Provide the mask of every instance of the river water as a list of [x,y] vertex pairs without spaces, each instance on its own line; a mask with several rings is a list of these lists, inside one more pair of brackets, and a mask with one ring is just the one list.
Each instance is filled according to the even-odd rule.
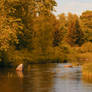
[[87,81],[82,78],[81,67],[65,68],[64,67],[65,64],[39,64],[37,65],[31,65],[26,68],[24,72],[17,72],[13,69],[0,69],[0,92],[92,92],[92,83],[89,81]]

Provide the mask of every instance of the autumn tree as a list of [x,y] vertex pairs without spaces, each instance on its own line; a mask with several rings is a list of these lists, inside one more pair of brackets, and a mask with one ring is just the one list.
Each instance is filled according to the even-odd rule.
[[65,38],[65,36],[67,32],[67,26],[68,24],[67,19],[67,15],[66,17],[64,13],[62,14],[60,14],[59,17],[59,22],[60,24],[59,29],[61,36],[61,40],[62,42]]
[[[34,39],[34,35],[35,29],[33,29],[33,27],[36,23],[35,19],[37,19],[37,17],[42,16],[49,16],[49,17],[53,14],[51,13],[54,9],[54,6],[56,6],[56,4],[55,0],[21,0],[23,1],[19,0],[19,1],[16,6],[14,3],[13,7],[17,10],[16,11],[13,15],[17,17],[22,19],[22,22],[24,26],[24,28],[21,35],[20,33],[18,36],[19,40],[19,45],[18,43],[17,48],[24,48],[22,47],[27,48],[31,48],[31,49],[33,48],[32,43],[33,45],[32,41],[33,43],[32,39]],[[35,20],[35,24],[34,22]]]
[[[38,49],[36,48],[41,48],[41,52],[42,51],[44,55],[44,53],[50,45],[52,42],[52,23],[50,24],[51,21],[48,23],[49,20],[52,15],[52,11],[54,10],[54,6],[56,6],[56,4],[55,0],[0,0],[0,31],[1,29],[0,36],[0,50],[6,53],[3,53],[2,57],[2,61],[4,61],[8,60],[10,58],[9,55],[11,56],[12,56],[12,53],[8,51],[12,47],[14,47],[13,52],[15,52],[15,54],[17,50],[17,56],[19,54],[24,54],[20,51],[27,48],[31,54],[32,53],[31,51],[35,49],[36,50]],[[34,28],[34,26],[38,26],[40,28]],[[11,57],[15,60],[14,61],[16,60],[15,57]],[[9,57],[5,60],[4,57],[5,57]],[[11,55],[9,54],[11,53]],[[21,56],[20,58],[22,58]]]
[[40,16],[38,17],[34,20],[34,23],[33,28],[34,32],[32,40],[33,46],[33,50],[39,50],[39,53],[42,53],[44,56],[46,54],[49,48],[53,46],[52,44],[53,42],[53,31],[54,29],[52,23],[50,22],[51,20],[51,18],[49,17]]
[[81,46],[79,45],[83,44],[84,39],[84,35],[82,30],[81,29],[79,20],[77,15],[73,15],[70,13],[69,12],[68,19],[68,33],[67,31],[66,41],[72,46],[77,46],[75,45],[79,46],[77,45]]
[[92,11],[85,11],[85,13],[84,11],[80,17],[82,29],[84,31],[85,35],[86,42],[87,41],[92,41]]
[[[12,2],[10,0],[6,0],[5,2],[5,0],[1,0],[0,3],[0,50],[2,51],[6,51],[9,47],[11,44],[18,43],[17,34],[18,34],[20,29],[21,29],[21,19],[14,17],[13,17],[8,14],[12,11],[9,10],[11,10],[11,6],[7,3]],[[13,10],[13,7],[12,8]]]

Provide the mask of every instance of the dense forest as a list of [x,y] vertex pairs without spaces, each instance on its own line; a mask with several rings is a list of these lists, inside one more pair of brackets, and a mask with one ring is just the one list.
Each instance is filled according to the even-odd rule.
[[92,11],[85,11],[79,16],[75,14],[69,13],[66,16],[64,13],[57,16],[56,17],[53,13],[54,9],[57,4],[55,0],[0,0],[0,66],[15,66],[21,63],[27,64],[38,63],[49,63],[54,62],[52,63],[67,62],[79,63],[81,64],[85,62],[90,62],[92,59],[91,57],[92,53]]

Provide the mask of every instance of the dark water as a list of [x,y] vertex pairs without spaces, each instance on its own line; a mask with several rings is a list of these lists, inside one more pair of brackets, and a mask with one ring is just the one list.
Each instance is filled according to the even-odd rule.
[[13,70],[8,69],[4,69],[0,70],[0,92],[92,92],[92,83],[89,83],[89,81],[86,81],[82,79],[81,68],[81,67],[68,68],[64,68],[64,64],[43,64],[39,65],[34,65],[28,66],[28,68],[23,72],[17,72]]

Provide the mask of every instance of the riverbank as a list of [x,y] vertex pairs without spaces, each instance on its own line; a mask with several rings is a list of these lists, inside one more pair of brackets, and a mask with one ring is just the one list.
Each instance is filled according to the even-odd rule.
[[88,64],[84,64],[82,68],[82,73],[85,78],[87,78],[92,79],[92,63],[86,63]]

